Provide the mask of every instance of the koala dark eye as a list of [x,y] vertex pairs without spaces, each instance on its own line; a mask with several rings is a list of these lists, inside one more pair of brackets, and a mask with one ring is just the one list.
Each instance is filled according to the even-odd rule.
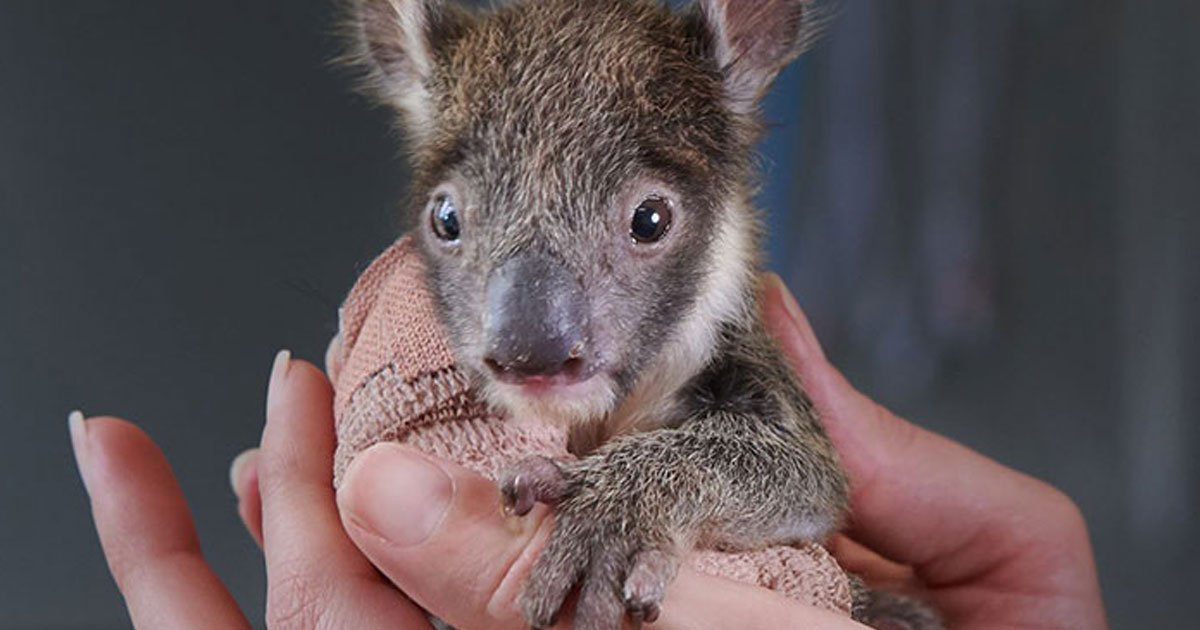
[[458,211],[452,199],[446,195],[440,195],[434,199],[431,214],[432,229],[439,239],[448,242],[457,242],[461,236],[461,228]]
[[672,219],[672,213],[670,205],[665,199],[657,198],[648,198],[640,204],[634,212],[631,225],[631,235],[635,242],[646,244],[656,242],[662,239],[669,230]]

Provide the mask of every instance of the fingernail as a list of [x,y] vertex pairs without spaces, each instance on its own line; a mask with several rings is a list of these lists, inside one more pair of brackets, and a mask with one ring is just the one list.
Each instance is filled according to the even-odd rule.
[[420,454],[394,444],[382,444],[369,449],[358,457],[348,472],[339,495],[339,502],[355,524],[397,546],[408,547],[421,544],[433,534],[442,522],[450,506],[454,491],[453,480],[436,462]]
[[247,465],[255,459],[259,452],[257,448],[251,448],[241,453],[232,461],[229,472],[229,480],[234,494],[240,498],[239,487],[239,482]]
[[87,452],[87,428],[84,415],[81,411],[76,410],[71,412],[68,417],[68,422],[70,438],[78,470],[86,490],[87,482],[85,471],[85,464]]
[[277,390],[280,383],[287,375],[290,368],[291,358],[291,352],[288,350],[282,350],[277,353],[274,359],[268,386],[268,408],[272,397]]
[[285,378],[290,367],[291,357],[291,352],[288,350],[282,350],[277,353],[273,363],[271,375],[271,382],[273,383],[280,379]]

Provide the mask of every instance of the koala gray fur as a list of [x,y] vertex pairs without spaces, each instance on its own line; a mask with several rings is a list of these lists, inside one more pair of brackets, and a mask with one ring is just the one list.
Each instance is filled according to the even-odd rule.
[[[555,504],[556,529],[528,579],[521,604],[531,626],[552,626],[570,592],[580,588],[574,617],[578,628],[618,628],[625,617],[652,622],[681,555],[696,546],[736,550],[824,539],[840,525],[848,506],[848,481],[809,401],[763,326],[757,305],[760,221],[751,201],[757,189],[754,146],[764,130],[757,104],[778,72],[804,50],[818,24],[811,0],[701,0],[686,12],[639,0],[526,0],[478,13],[436,0],[348,0],[349,61],[363,70],[366,89],[401,114],[414,168],[411,206],[417,214],[418,238],[454,355],[487,400],[513,418],[558,423],[569,428],[574,462],[529,461],[507,479],[502,490],[515,511],[526,512],[536,500]],[[631,216],[654,229],[654,241],[631,238]]]

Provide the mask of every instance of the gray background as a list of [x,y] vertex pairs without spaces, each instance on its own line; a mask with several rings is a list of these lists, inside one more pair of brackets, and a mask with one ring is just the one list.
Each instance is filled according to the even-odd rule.
[[[824,44],[784,75],[767,108],[776,127],[765,147],[772,264],[795,288],[835,361],[865,390],[906,415],[1062,487],[1080,502],[1091,523],[1113,626],[1180,627],[1197,619],[1197,428],[1200,339],[1189,326],[1200,314],[1196,239],[1200,153],[1200,5],[1183,0],[1003,1],[934,0],[917,3],[845,0]],[[336,49],[329,4],[321,0],[264,3],[1,0],[0,5],[0,446],[0,627],[119,627],[128,623],[104,564],[69,451],[65,415],[73,408],[125,416],[143,425],[168,453],[193,508],[207,555],[254,619],[261,615],[264,585],[260,556],[238,522],[225,476],[229,459],[259,438],[267,370],[278,347],[317,360],[335,327],[335,306],[364,265],[402,229],[395,209],[407,179],[385,112],[368,108],[326,63]]]

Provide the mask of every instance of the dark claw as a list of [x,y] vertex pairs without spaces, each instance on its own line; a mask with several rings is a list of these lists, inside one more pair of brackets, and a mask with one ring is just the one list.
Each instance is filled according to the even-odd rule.
[[638,555],[624,585],[624,598],[626,608],[632,620],[651,624],[658,619],[660,612],[660,603],[664,597],[668,585],[674,579],[678,566],[676,558],[667,552],[656,550],[648,550]]
[[565,486],[564,476],[559,466],[547,457],[533,457],[519,463],[504,474],[500,483],[500,487],[506,511],[517,516],[526,516],[537,503],[553,504],[562,498]]
[[523,480],[521,474],[516,474],[511,481],[503,484],[501,488],[503,495],[506,513],[520,517],[527,515],[536,504],[536,498],[531,488]]
[[657,621],[661,612],[660,606],[656,603],[650,602],[637,605],[627,601],[627,608],[630,620],[634,628],[641,628],[643,623],[653,623]]

